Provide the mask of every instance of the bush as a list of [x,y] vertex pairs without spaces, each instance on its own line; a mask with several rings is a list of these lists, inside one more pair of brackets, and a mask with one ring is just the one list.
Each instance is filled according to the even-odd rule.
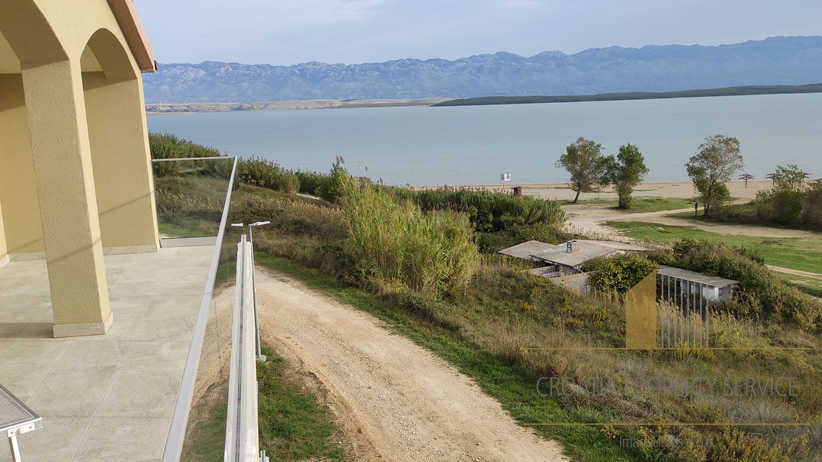
[[822,306],[819,302],[795,289],[787,286],[772,272],[761,263],[754,260],[749,252],[743,248],[735,249],[720,243],[698,240],[683,240],[674,245],[674,257],[678,266],[689,270],[739,281],[738,291],[734,303],[740,303],[742,293],[751,298],[746,307],[733,305],[736,312],[747,312],[753,315],[761,315],[777,320],[791,320],[804,329],[822,328]]
[[244,183],[286,193],[293,194],[299,190],[299,178],[294,174],[284,170],[273,162],[252,156],[249,160],[242,159],[238,165],[238,179]]
[[[221,153],[215,149],[200,145],[188,140],[182,139],[170,134],[161,134],[149,133],[149,146],[152,159],[173,159],[197,157],[220,157]],[[171,162],[153,162],[152,166],[156,177],[175,176],[179,174],[181,168],[190,167],[195,163]],[[195,164],[202,168],[221,168],[221,166],[212,164],[222,164],[225,162],[202,162]]]
[[343,190],[342,203],[349,230],[347,245],[350,253],[364,273],[383,281],[397,281],[420,293],[436,295],[446,291],[465,291],[477,266],[477,249],[472,239],[472,230],[464,214],[437,211],[425,214],[411,201],[400,201],[368,184],[356,183],[336,172],[341,181]]
[[485,191],[459,190],[444,188],[435,190],[426,190],[414,192],[410,196],[424,211],[437,210],[452,210],[467,213],[476,230],[482,232],[497,232],[519,226],[542,225],[551,225],[560,226],[565,222],[566,216],[556,201],[544,200],[526,196],[516,196]]
[[805,196],[805,192],[800,190],[782,190],[772,189],[763,191],[757,192],[756,203],[757,214],[763,221],[789,225],[795,225],[801,223],[801,215]]
[[220,151],[216,149],[197,144],[189,140],[179,138],[171,134],[163,134],[149,133],[149,144],[152,159],[169,159],[199,157],[221,157]]
[[317,172],[309,172],[297,171],[293,174],[297,176],[299,183],[299,192],[302,193],[312,195],[318,195],[317,191],[331,179],[328,175],[324,175]]
[[811,227],[818,229],[822,229],[822,182],[818,181],[812,183],[809,187],[802,205],[802,222]]
[[614,291],[623,294],[640,282],[654,270],[658,268],[657,264],[641,253],[626,253],[610,257],[603,257],[592,260],[585,265],[584,269],[593,273],[589,279],[589,284],[597,290],[608,292]]
[[320,182],[316,190],[316,195],[329,202],[334,203],[342,196],[346,184],[350,182],[349,176],[346,170],[338,165],[333,165],[329,176],[324,181]]

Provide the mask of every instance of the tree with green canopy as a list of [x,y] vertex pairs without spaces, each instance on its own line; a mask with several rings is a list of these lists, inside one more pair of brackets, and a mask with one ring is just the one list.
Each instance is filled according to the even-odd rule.
[[740,144],[737,138],[716,134],[706,138],[704,142],[699,146],[699,150],[685,165],[689,176],[693,181],[695,189],[704,205],[704,214],[712,217],[731,196],[725,183],[729,182],[734,173],[744,167],[744,161],[740,153]]
[[626,145],[620,146],[618,155],[615,157],[612,155],[605,158],[607,181],[612,184],[615,191],[617,193],[619,202],[618,207],[624,209],[629,208],[632,200],[632,196],[633,188],[641,182],[649,170],[644,163],[644,158],[636,146],[629,143]]
[[602,146],[593,141],[580,137],[576,142],[566,147],[566,151],[554,165],[558,168],[565,168],[571,175],[570,181],[571,189],[577,193],[573,202],[576,203],[581,192],[593,192],[595,186],[603,186],[608,184],[606,173],[606,159],[601,155]]

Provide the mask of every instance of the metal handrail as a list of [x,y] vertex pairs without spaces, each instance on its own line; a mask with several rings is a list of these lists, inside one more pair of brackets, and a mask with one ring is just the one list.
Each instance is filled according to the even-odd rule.
[[237,257],[237,279],[232,330],[232,347],[229,376],[229,389],[224,460],[228,462],[257,462],[266,458],[259,452],[258,418],[258,385],[256,373],[256,332],[254,290],[254,265],[251,244],[244,234],[238,246]]
[[[234,161],[228,186],[215,247],[212,256],[208,274],[191,342],[189,349],[176,403],[162,459],[163,462],[177,462],[181,457],[191,403],[192,404],[197,373],[207,324],[209,308],[214,290],[222,246],[228,219],[228,213],[239,157],[233,157]],[[224,160],[228,157],[204,158],[214,160],[220,159]],[[193,160],[198,158],[191,158],[178,160]]]

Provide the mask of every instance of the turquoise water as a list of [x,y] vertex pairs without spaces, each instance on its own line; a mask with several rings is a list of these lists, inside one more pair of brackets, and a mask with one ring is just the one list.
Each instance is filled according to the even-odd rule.
[[513,184],[567,182],[567,172],[553,165],[567,146],[581,136],[603,144],[605,154],[616,154],[620,145],[632,142],[643,153],[650,171],[645,181],[687,181],[684,164],[694,155],[704,138],[715,133],[739,138],[747,172],[762,180],[779,165],[796,164],[814,178],[822,178],[822,94],[801,94],[600,102],[457,107],[404,107],[174,114],[150,115],[147,121],[152,132],[171,133],[218,149],[230,155],[257,156],[269,159],[287,168],[327,172],[338,155],[344,157],[348,171],[398,185],[450,185],[499,183],[500,172],[510,172]]

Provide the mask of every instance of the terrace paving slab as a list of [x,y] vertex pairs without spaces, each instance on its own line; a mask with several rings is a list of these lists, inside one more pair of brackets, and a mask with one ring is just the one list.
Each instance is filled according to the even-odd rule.
[[[161,460],[208,271],[214,246],[164,248],[155,253],[105,256],[107,280],[114,322],[107,335],[52,339],[53,322],[46,265],[44,260],[12,262],[0,267],[0,382],[43,418],[43,428],[18,436],[23,461],[132,461]],[[0,462],[12,461],[10,452],[0,448]]]

